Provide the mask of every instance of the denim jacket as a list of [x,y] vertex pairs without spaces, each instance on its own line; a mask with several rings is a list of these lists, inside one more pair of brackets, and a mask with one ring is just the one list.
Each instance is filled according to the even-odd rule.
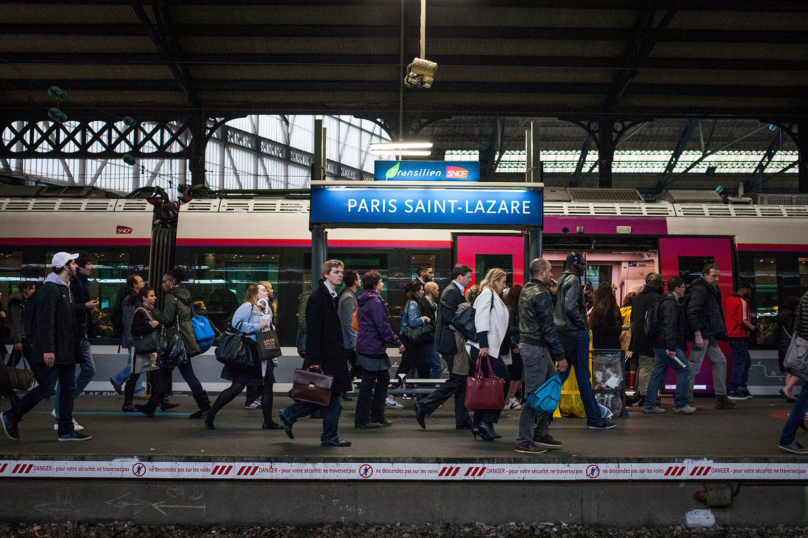
[[402,313],[400,324],[400,334],[404,334],[406,327],[417,327],[425,323],[421,316],[420,310],[416,301],[410,301]]

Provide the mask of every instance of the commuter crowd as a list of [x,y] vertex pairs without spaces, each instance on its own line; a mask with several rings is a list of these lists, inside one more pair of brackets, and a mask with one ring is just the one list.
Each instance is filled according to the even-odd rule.
[[[214,339],[205,332],[205,319],[196,313],[184,270],[177,266],[160,279],[165,301],[158,310],[156,294],[139,275],[130,275],[113,311],[129,361],[110,381],[124,399],[122,411],[154,418],[156,411],[178,407],[168,397],[175,368],[188,384],[198,409],[189,416],[213,431],[218,413],[246,389],[248,408],[262,410],[264,430],[282,430],[293,440],[295,421],[310,415],[324,420],[320,444],[327,447],[349,447],[351,443],[338,435],[343,400],[351,400],[352,380],[360,379],[353,424],[356,429],[374,429],[394,426],[385,409],[404,407],[387,391],[403,392],[413,371],[419,381],[435,380],[432,392],[418,395],[414,408],[416,423],[425,430],[430,415],[452,398],[456,428],[487,442],[503,437],[495,430],[503,410],[521,411],[514,451],[525,454],[539,454],[563,445],[549,433],[554,408],[535,404],[556,379],[559,386],[574,371],[588,430],[608,430],[616,427],[594,396],[590,367],[590,350],[622,350],[628,358],[629,380],[637,389],[624,405],[640,406],[647,415],[666,413],[657,396],[670,368],[677,374],[673,413],[687,415],[700,411],[694,400],[694,383],[706,357],[712,365],[716,410],[731,410],[750,396],[747,386],[750,366],[749,337],[755,329],[748,303],[752,286],[742,281],[736,293],[723,302],[719,288],[720,267],[710,262],[689,288],[678,275],[665,282],[660,274],[648,273],[643,288],[628,294],[619,307],[613,289],[607,284],[588,290],[583,254],[571,252],[557,281],[549,261],[540,257],[529,263],[530,281],[507,289],[507,273],[498,267],[489,270],[481,282],[471,287],[472,271],[466,264],[453,266],[450,282],[441,292],[430,267],[419,267],[418,278],[404,285],[399,333],[391,328],[389,306],[383,298],[384,276],[375,269],[360,275],[336,259],[324,262],[316,288],[300,299],[298,349],[305,362],[295,375],[309,375],[310,396],[292,389],[293,404],[273,415],[274,373],[278,354],[272,283],[263,280],[250,285],[222,337],[215,356],[223,365],[221,377],[231,383],[212,403],[195,374],[192,358],[207,351]],[[32,281],[22,282],[9,301],[14,348],[8,366],[0,367],[0,391],[12,404],[0,417],[6,436],[17,441],[20,437],[18,422],[40,402],[54,396],[54,427],[59,441],[82,441],[92,438],[73,418],[73,404],[96,373],[90,343],[97,300],[89,296],[88,280],[94,267],[90,254],[60,252],[52,257],[52,270],[38,290]],[[789,298],[780,313],[780,361],[789,374],[782,394],[795,403],[780,439],[780,449],[799,454],[808,453],[795,439],[808,411],[808,390],[792,393],[801,376],[783,364],[792,339],[808,337],[808,293],[800,299]],[[9,372],[23,356],[29,361],[37,385],[20,398],[10,386]],[[728,341],[733,353],[733,366],[727,387],[727,360],[718,342]],[[391,384],[389,348],[397,348],[402,357]],[[148,394],[142,380],[150,371],[152,391]],[[446,363],[448,379],[440,380]]]

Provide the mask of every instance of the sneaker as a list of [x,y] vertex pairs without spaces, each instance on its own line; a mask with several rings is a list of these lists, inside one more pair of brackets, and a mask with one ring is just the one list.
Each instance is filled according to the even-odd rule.
[[253,402],[249,403],[245,403],[244,408],[247,409],[261,409],[262,405],[260,400],[254,400]]
[[697,411],[696,407],[686,406],[685,407],[679,408],[674,408],[675,413],[680,414],[691,414]]
[[743,400],[747,399],[745,395],[744,396],[743,391],[738,390],[736,391],[731,391],[727,394],[727,398],[731,400]]
[[90,440],[93,436],[79,432],[74,431],[74,432],[69,433],[58,437],[58,441],[83,441]]
[[506,410],[521,410],[522,406],[516,398],[511,398],[506,408]]
[[388,408],[397,409],[404,409],[403,405],[396,401],[394,397],[389,397],[385,400],[385,404]]
[[779,448],[784,451],[796,454],[803,455],[808,455],[808,448],[804,447],[795,441],[788,445],[779,445]]
[[533,440],[533,444],[549,448],[560,448],[563,444],[559,441],[554,439],[553,436],[548,434],[547,436],[542,437],[538,437],[534,435]]
[[340,438],[336,438],[335,440],[325,443],[321,443],[321,446],[326,447],[350,447],[352,442]]
[[633,396],[626,399],[626,407],[635,407],[643,405],[645,400],[644,396],[640,395],[641,396]]
[[650,414],[660,414],[665,413],[665,409],[662,408],[658,406],[657,406],[653,408],[647,408],[643,407],[642,409],[643,413]]
[[743,389],[740,391],[745,398],[746,399],[751,399],[754,397],[752,396],[748,389]]
[[696,405],[695,402],[688,402],[687,406],[695,408],[698,411],[703,411],[706,410],[702,407]]
[[119,384],[116,383],[112,377],[108,379],[119,396],[123,396],[124,394],[123,387]]
[[[84,427],[77,423],[75,419],[73,419],[73,425],[74,431],[80,431],[84,430]],[[54,431],[58,431],[58,422],[54,424]]]
[[6,417],[5,413],[0,413],[0,417],[4,431],[8,438],[15,441],[19,441],[19,434],[17,424],[13,423]]
[[525,454],[541,454],[547,452],[547,448],[542,448],[535,444],[531,442],[531,443],[516,445],[514,449],[515,452]]
[[616,427],[616,423],[604,418],[599,424],[595,425],[588,425],[588,429],[595,430],[603,430],[612,429]]
[[720,410],[729,409],[733,409],[737,407],[737,404],[726,396],[716,396],[716,409]]

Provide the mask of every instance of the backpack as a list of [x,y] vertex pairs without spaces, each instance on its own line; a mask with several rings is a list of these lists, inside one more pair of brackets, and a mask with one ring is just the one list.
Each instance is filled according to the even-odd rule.
[[123,303],[127,296],[124,289],[119,292],[111,313],[111,321],[114,335],[118,336],[122,336],[124,332],[123,311]]
[[559,376],[555,375],[547,380],[535,391],[527,396],[527,403],[539,413],[550,417],[555,411],[559,404],[561,393],[562,382]]
[[469,303],[462,303],[458,308],[454,320],[450,323],[464,339],[471,342],[478,342],[475,319],[476,312],[474,307]]
[[351,325],[351,329],[354,331],[358,331],[359,330],[358,317],[357,313],[358,311],[358,307],[354,307],[353,312]]
[[38,291],[34,291],[25,302],[23,317],[23,331],[27,338],[32,340],[35,332],[36,316],[36,304],[38,293]]
[[200,353],[203,353],[210,349],[214,340],[215,334],[209,321],[206,317],[197,314],[192,303],[191,308],[192,315],[191,322],[193,329],[195,338],[200,349]]
[[659,306],[662,300],[655,300],[648,308],[645,315],[644,326],[646,337],[651,340],[654,340],[660,336],[661,328]]

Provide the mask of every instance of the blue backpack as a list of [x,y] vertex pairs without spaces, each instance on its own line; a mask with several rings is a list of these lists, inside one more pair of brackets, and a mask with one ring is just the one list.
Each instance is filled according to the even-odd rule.
[[527,396],[527,403],[539,413],[545,415],[552,415],[558,407],[560,399],[561,393],[562,382],[559,376],[555,375],[547,380],[535,391]]
[[191,305],[192,315],[191,322],[193,329],[195,338],[200,349],[200,353],[204,353],[211,348],[215,337],[215,334],[209,321],[205,316],[197,315],[193,305]]

